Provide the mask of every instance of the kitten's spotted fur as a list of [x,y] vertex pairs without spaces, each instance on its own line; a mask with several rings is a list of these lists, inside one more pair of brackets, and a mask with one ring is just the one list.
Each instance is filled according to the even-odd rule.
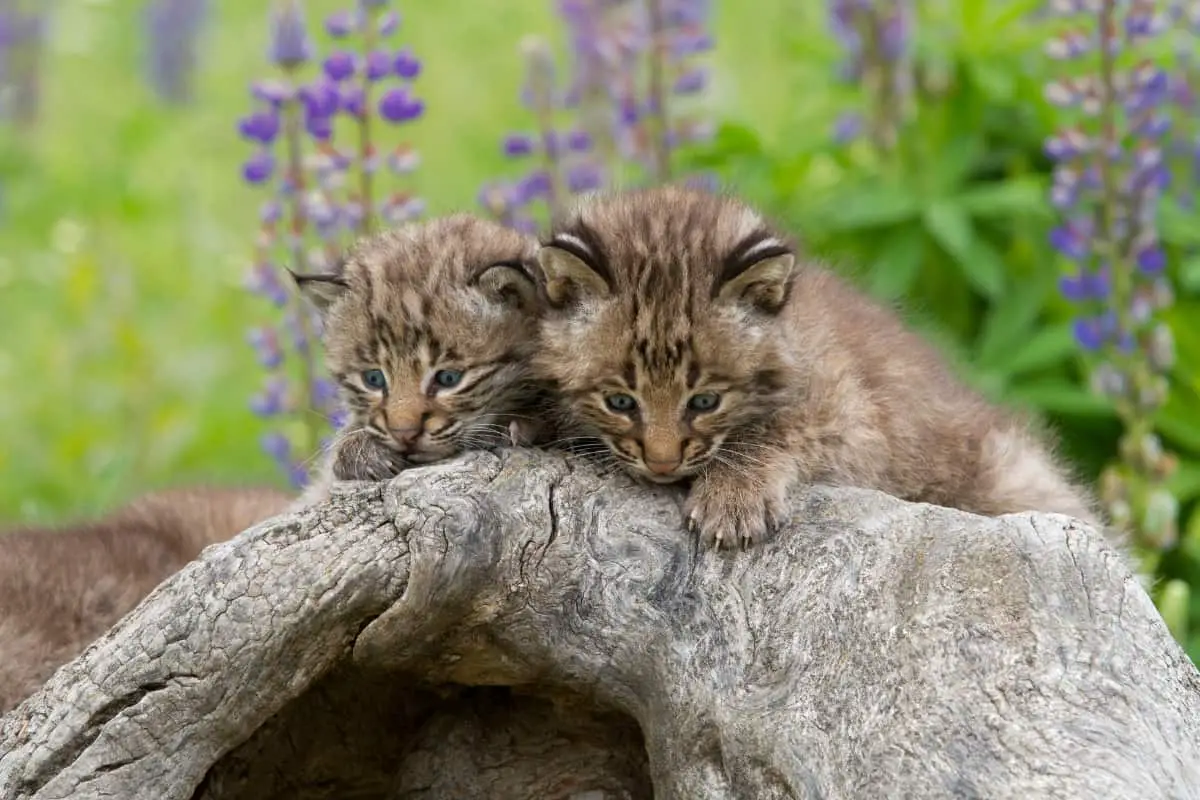
[[156,586],[196,557],[205,546],[226,540],[245,529],[283,511],[292,497],[268,488],[199,488],[167,490],[144,496],[101,518],[54,528],[21,528],[0,534],[0,715],[6,712],[42,685],[58,667],[75,657],[145,597]]
[[631,472],[658,483],[692,479],[686,511],[706,543],[748,544],[766,535],[786,510],[786,493],[796,482],[818,482],[876,488],[897,496],[990,515],[1027,510],[1061,512],[1094,523],[1093,501],[1067,477],[1047,446],[1024,421],[997,408],[955,378],[935,350],[887,310],[821,267],[797,259],[793,244],[752,209],[732,197],[671,187],[592,196],[557,226],[538,256],[550,309],[542,325],[536,369],[562,391],[568,426],[602,439]]
[[325,463],[301,502],[306,504],[326,495],[331,480],[383,480],[408,466],[440,460],[467,449],[485,448],[512,441],[528,443],[536,436],[534,418],[541,395],[530,368],[540,304],[531,266],[537,247],[536,239],[474,216],[458,214],[418,224],[411,224],[366,238],[353,247],[331,275],[295,275],[301,290],[323,314],[326,362],[345,399],[351,418],[335,438]]

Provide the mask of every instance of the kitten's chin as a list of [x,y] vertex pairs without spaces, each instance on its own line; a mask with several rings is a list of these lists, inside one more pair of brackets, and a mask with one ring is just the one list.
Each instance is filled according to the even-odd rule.
[[688,475],[683,474],[667,475],[663,475],[646,472],[637,473],[643,478],[653,483],[661,485],[666,485],[676,483],[686,479]]
[[654,473],[639,465],[631,465],[627,465],[628,471],[635,476],[653,484],[664,485],[674,484],[690,479],[694,474],[694,470],[682,470],[667,474]]
[[404,455],[405,459],[413,464],[429,464],[449,458],[457,454],[458,450],[445,450],[437,452],[425,451],[411,452]]

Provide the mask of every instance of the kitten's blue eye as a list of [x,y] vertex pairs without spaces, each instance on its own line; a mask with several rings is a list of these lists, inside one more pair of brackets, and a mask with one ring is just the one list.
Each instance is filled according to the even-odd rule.
[[617,393],[605,396],[605,403],[610,410],[620,413],[627,413],[633,410],[637,407],[637,402],[635,398],[628,394],[622,393]]
[[709,411],[717,407],[720,401],[720,394],[713,392],[703,392],[692,396],[688,401],[687,406],[689,410],[701,412],[705,411]]
[[461,382],[463,376],[463,372],[459,370],[447,370],[445,369],[436,371],[433,377],[433,381],[437,386],[445,388],[451,388],[457,385]]
[[385,375],[381,369],[370,369],[364,371],[361,375],[364,384],[368,387],[373,389],[382,390],[387,388],[387,380]]

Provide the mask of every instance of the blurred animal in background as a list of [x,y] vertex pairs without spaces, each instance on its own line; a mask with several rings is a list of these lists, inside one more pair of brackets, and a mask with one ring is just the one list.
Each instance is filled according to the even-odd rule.
[[5,713],[42,685],[59,666],[74,658],[142,600],[153,588],[197,557],[205,546],[225,541],[249,527],[283,511],[293,497],[272,488],[190,487],[151,492],[102,517],[49,528],[26,527],[0,533],[0,714]]

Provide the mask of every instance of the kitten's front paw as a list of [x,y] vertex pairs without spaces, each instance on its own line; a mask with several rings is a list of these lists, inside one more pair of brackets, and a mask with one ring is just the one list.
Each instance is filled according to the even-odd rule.
[[692,488],[685,506],[688,529],[698,534],[703,545],[715,547],[749,547],[773,534],[786,512],[786,492],[780,487],[770,487],[766,490],[739,479],[716,479],[711,477],[698,479]]
[[334,443],[334,452],[332,464],[332,472],[335,480],[380,481],[390,479],[410,465],[401,454],[388,447],[375,436],[363,430],[344,437]]

